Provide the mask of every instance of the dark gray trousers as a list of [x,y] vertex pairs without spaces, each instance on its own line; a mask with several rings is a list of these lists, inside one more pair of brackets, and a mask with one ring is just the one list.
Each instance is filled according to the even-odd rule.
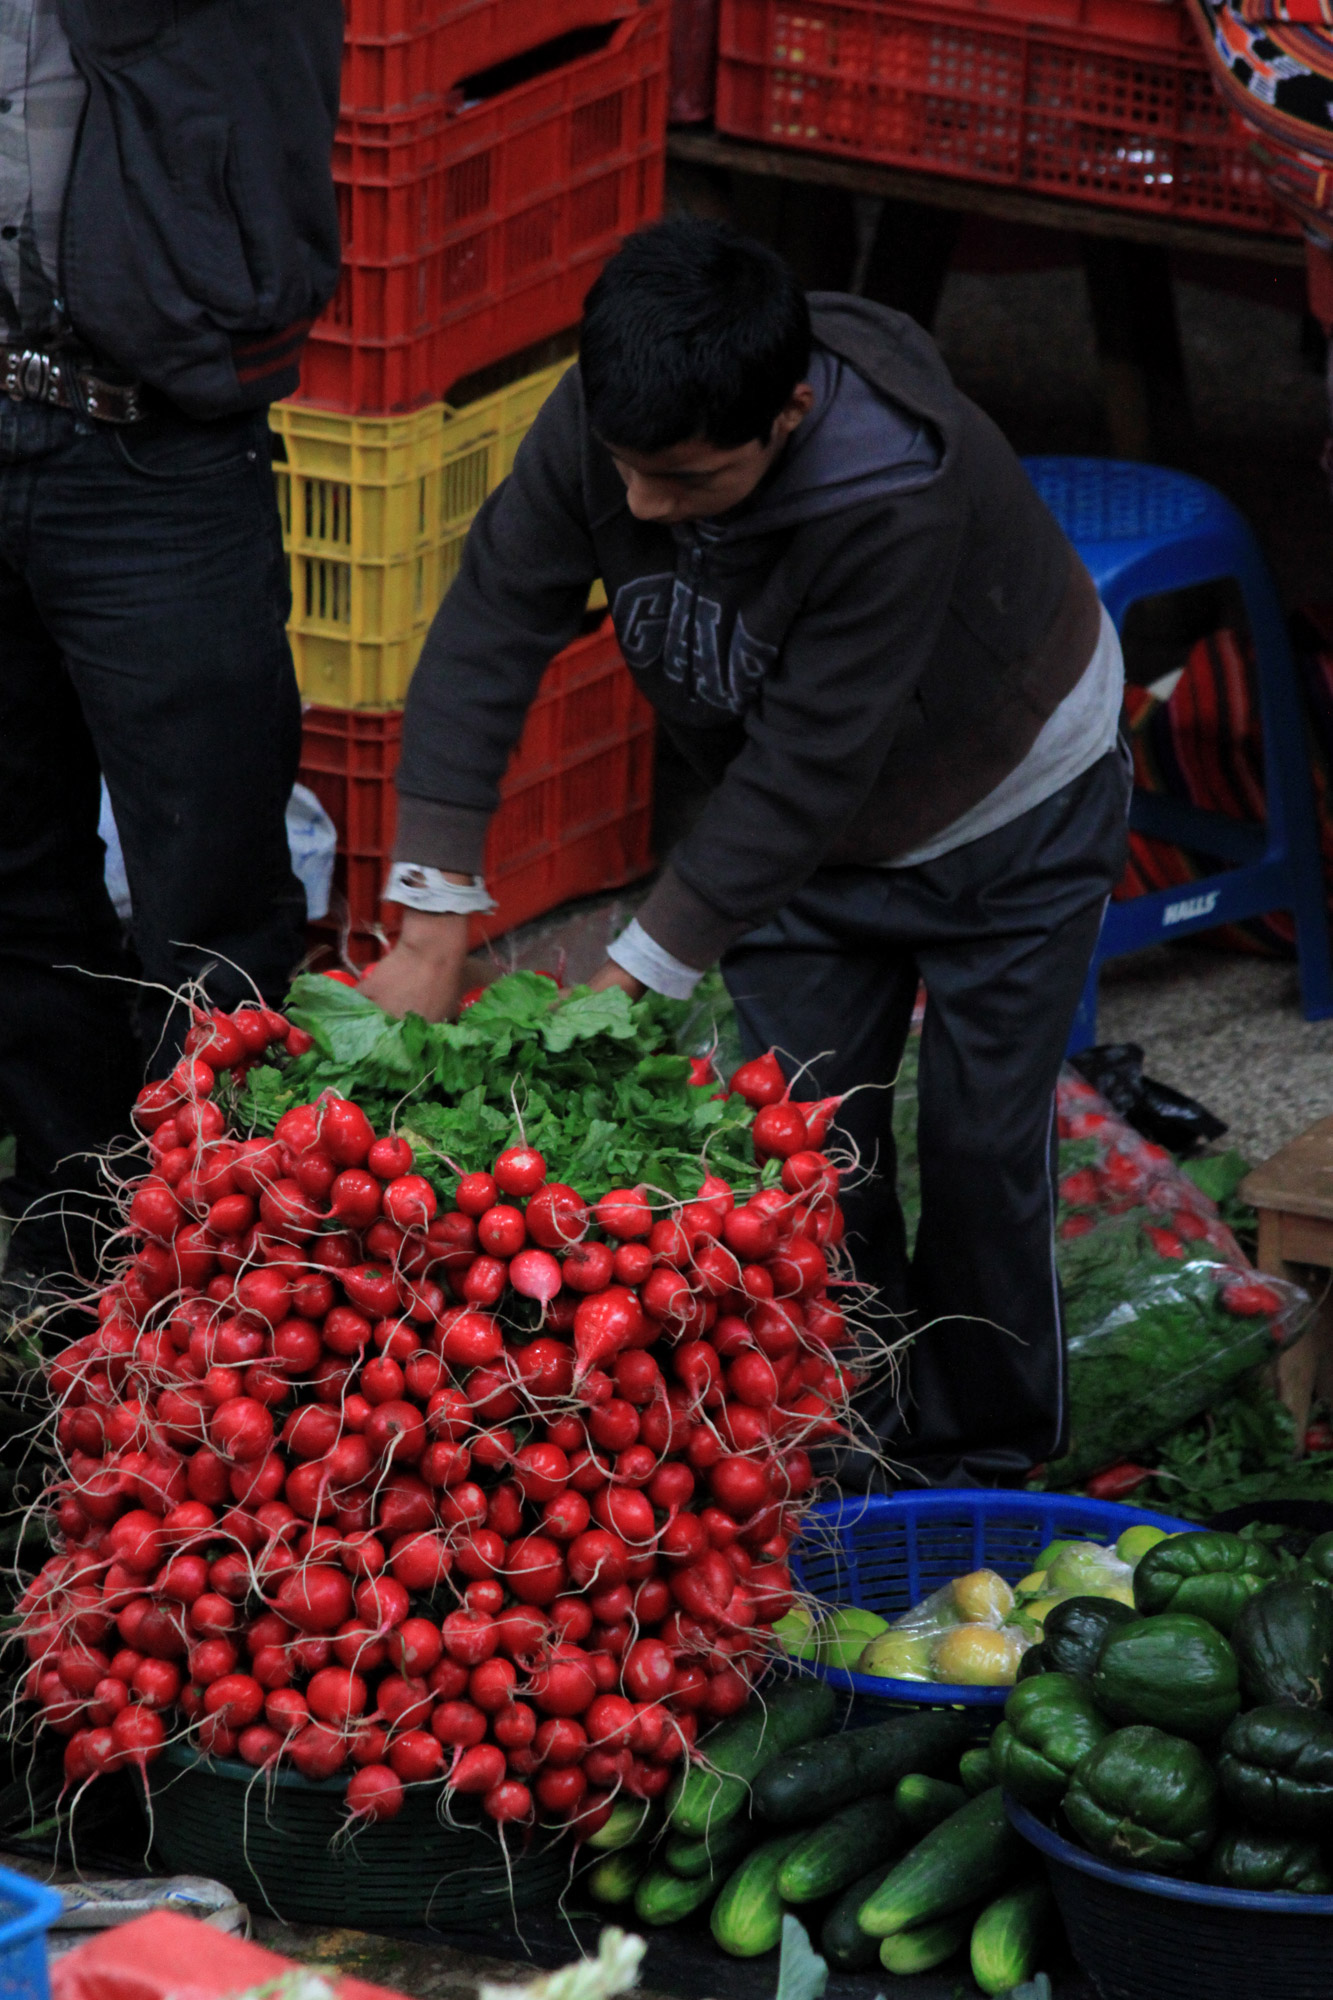
[[[1054,1259],[1056,1081],[1106,900],[1124,865],[1129,778],[1115,750],[1073,783],[1008,825],[937,859],[908,869],[824,868],[776,917],[741,940],[722,963],[747,1056],[776,1045],[787,1072],[811,1064],[794,1095],[807,1100],[868,1085],[845,1104],[838,1126],[876,1176],[846,1195],[848,1237],[857,1275],[914,1331],[904,1391],[885,1383],[863,1395],[862,1411],[892,1462],[927,1483],[1011,1483],[1060,1450],[1065,1430],[1063,1326]],[[928,995],[920,1048],[918,1131],[922,1209],[914,1253],[909,1260],[895,1182],[892,1085],[904,1050],[919,980]],[[839,1452],[836,1470],[847,1487],[880,1485],[871,1453]]]

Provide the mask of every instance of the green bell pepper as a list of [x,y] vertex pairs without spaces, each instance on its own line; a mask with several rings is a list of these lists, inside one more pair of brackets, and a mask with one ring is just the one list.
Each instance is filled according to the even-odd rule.
[[1088,1754],[1078,1767],[1064,1800],[1064,1814],[1076,1834],[1100,1857],[1155,1872],[1176,1873],[1191,1868],[1214,1842],[1219,1784],[1198,1746],[1148,1725],[1136,1725],[1116,1731]]
[[1110,1728],[1079,1683],[1066,1673],[1048,1672],[1017,1685],[1007,1699],[1004,1719],[991,1739],[991,1758],[1003,1788],[1037,1813],[1047,1813],[1061,1802],[1077,1763],[1110,1734]]
[[1276,1574],[1272,1559],[1263,1547],[1221,1530],[1183,1533],[1157,1544],[1145,1554],[1134,1572],[1135,1605],[1147,1615],[1169,1611],[1195,1614],[1228,1634],[1241,1610]]
[[1333,1829],[1333,1718],[1321,1711],[1274,1703],[1256,1708],[1236,1717],[1224,1734],[1216,1770],[1227,1799],[1245,1820],[1257,1828],[1289,1834],[1324,1834]]
[[1226,1639],[1210,1622],[1189,1613],[1167,1613],[1111,1629],[1103,1643],[1092,1678],[1092,1693],[1098,1707],[1117,1724],[1144,1723],[1191,1739],[1204,1740],[1220,1735],[1240,1707],[1238,1662]]
[[1317,1537],[1309,1546],[1298,1567],[1298,1574],[1302,1580],[1322,1585],[1326,1588],[1333,1587],[1333,1531]]
[[1333,1879],[1327,1871],[1319,1845],[1313,1840],[1235,1829],[1221,1836],[1210,1858],[1210,1879],[1218,1884],[1248,1891],[1333,1895]]

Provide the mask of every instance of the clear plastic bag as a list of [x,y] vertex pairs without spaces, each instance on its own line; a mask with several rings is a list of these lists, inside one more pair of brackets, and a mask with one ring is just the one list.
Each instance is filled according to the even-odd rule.
[[1066,1069],[1058,1093],[1061,1169],[1057,1249],[1068,1337],[1070,1427],[1068,1454],[1047,1469],[1052,1486],[1078,1484],[1100,1469],[1137,1455],[1217,1402],[1236,1378],[1267,1361],[1301,1332],[1310,1303],[1299,1287],[1255,1272],[1212,1201],[1180,1170],[1171,1156],[1126,1125],[1082,1078]]

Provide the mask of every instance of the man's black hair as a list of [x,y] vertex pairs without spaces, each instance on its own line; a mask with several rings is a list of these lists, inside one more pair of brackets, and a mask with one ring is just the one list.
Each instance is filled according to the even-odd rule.
[[722,449],[769,439],[774,421],[809,367],[811,335],[808,301],[792,272],[775,252],[724,224],[679,214],[633,234],[607,265],[589,292],[581,327],[580,364],[590,423],[608,444],[647,455],[700,436]]

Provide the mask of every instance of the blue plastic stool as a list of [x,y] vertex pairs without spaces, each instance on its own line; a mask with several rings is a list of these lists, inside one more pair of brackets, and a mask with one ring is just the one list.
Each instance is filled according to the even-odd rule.
[[1266,821],[1251,824],[1135,788],[1130,814],[1132,829],[1229,864],[1226,870],[1186,885],[1109,903],[1069,1044],[1071,1054],[1095,1042],[1098,982],[1101,963],[1155,943],[1279,909],[1290,910],[1295,920],[1303,1009],[1307,1020],[1333,1015],[1333,992],[1324,886],[1308,759],[1305,719],[1284,619],[1269,573],[1244,518],[1219,493],[1198,479],[1156,466],[1091,458],[1042,457],[1025,460],[1029,475],[1082,557],[1119,630],[1131,605],[1146,597],[1224,578],[1235,578],[1242,592],[1254,648],[1263,740]]

